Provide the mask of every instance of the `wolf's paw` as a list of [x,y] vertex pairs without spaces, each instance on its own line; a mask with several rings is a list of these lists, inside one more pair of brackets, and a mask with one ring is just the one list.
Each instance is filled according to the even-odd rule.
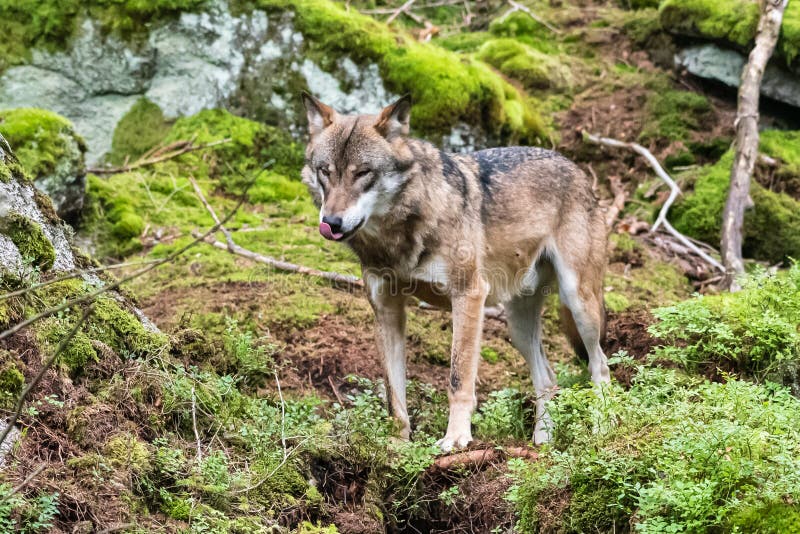
[[444,438],[440,439],[436,444],[443,452],[449,452],[455,449],[465,448],[472,440],[471,433],[461,433],[463,434],[453,435],[447,434]]

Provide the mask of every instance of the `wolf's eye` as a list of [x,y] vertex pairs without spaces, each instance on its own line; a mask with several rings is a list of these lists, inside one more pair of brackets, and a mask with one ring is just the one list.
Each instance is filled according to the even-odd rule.
[[369,175],[372,171],[369,169],[365,169],[360,171],[356,172],[355,177],[356,179],[360,179],[365,177]]
[[319,167],[317,172],[326,178],[329,178],[330,174],[330,172],[328,168],[326,167]]

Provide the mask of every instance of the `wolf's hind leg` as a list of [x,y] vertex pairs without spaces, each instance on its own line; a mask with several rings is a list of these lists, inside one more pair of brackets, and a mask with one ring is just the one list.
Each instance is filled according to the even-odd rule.
[[546,408],[546,403],[553,398],[557,386],[556,377],[544,353],[542,342],[542,320],[541,316],[545,297],[540,287],[533,295],[518,296],[505,303],[504,307],[509,317],[509,326],[511,342],[523,356],[529,365],[536,398],[536,419],[533,437],[534,444],[541,444],[549,441],[552,434],[552,422]]
[[400,437],[406,440],[410,438],[410,422],[407,409],[406,394],[406,373],[405,332],[406,314],[405,309],[406,297],[401,292],[392,290],[393,284],[377,277],[365,274],[364,278],[366,285],[368,297],[375,313],[377,347],[383,363],[387,381],[387,394],[390,412],[401,425]]
[[602,281],[602,269],[594,267],[592,263],[575,261],[569,262],[557,252],[552,254],[559,284],[559,294],[562,304],[568,308],[587,353],[589,369],[593,382],[598,385],[610,382],[610,373],[606,357],[600,345],[604,326],[604,315]]

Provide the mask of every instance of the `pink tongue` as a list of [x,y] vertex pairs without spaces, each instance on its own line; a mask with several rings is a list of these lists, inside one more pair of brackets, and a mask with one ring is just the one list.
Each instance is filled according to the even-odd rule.
[[342,233],[333,233],[332,229],[328,223],[322,222],[319,227],[320,234],[324,237],[329,240],[338,240],[342,238],[344,234]]

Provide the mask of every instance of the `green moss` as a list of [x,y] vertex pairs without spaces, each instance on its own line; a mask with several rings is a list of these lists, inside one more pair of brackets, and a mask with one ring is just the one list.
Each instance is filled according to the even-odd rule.
[[480,354],[483,359],[487,362],[491,364],[496,364],[499,360],[499,354],[494,348],[485,346],[481,348]]
[[51,50],[62,49],[76,30],[80,18],[87,12],[100,22],[104,30],[124,35],[140,32],[148,22],[177,14],[181,11],[194,10],[204,5],[206,0],[155,0],[151,1],[133,0],[38,0],[34,1],[0,0],[0,34],[5,35],[0,44],[0,72],[11,65],[22,63],[29,58],[30,50],[35,47],[44,47]]
[[122,354],[145,354],[166,346],[167,342],[165,335],[147,330],[133,313],[123,308],[119,302],[110,297],[102,297],[95,301],[92,318],[87,329],[92,338],[100,340]]
[[535,49],[541,52],[548,53],[554,53],[559,51],[558,43],[554,41],[552,32],[527,14],[520,11],[517,11],[503,18],[502,17],[492,21],[489,27],[489,31],[493,36],[511,38],[517,41],[526,44]]
[[339,532],[335,525],[322,526],[318,521],[317,525],[307,521],[303,521],[299,526],[297,530],[297,534],[336,534]]
[[669,90],[654,93],[649,97],[646,107],[648,119],[639,138],[644,141],[665,138],[671,141],[689,141],[691,133],[700,130],[703,122],[711,111],[711,105],[705,96],[694,92]]
[[139,237],[145,225],[144,221],[137,209],[137,199],[127,192],[118,190],[113,184],[112,180],[116,181],[116,176],[109,180],[103,179],[93,175],[88,175],[86,197],[90,208],[87,212],[86,220],[84,225],[87,229],[92,228],[100,234],[95,237],[98,244],[98,251],[101,256],[123,256],[142,249]]
[[615,292],[605,292],[604,298],[606,309],[611,312],[619,313],[624,311],[630,307],[630,301],[625,295]]
[[556,59],[511,38],[488,40],[478,51],[477,57],[493,66],[508,77],[518,80],[528,89],[568,88],[572,82],[569,70]]
[[271,161],[270,170],[277,173],[299,178],[299,170],[302,165],[304,156],[302,147],[291,138],[288,133],[269,126],[233,115],[224,110],[205,110],[193,116],[178,119],[166,137],[165,142],[194,139],[198,145],[230,140],[203,153],[193,153],[180,158],[182,163],[194,166],[197,175],[224,178],[226,188],[235,193],[236,187],[241,187],[249,177],[242,177],[230,167],[247,175]]
[[[760,14],[758,2],[754,0],[733,0],[721,2],[716,0],[663,0],[660,5],[660,19],[663,26],[671,32],[698,36],[710,39],[727,41],[741,48],[746,48],[753,42]],[[785,59],[787,63],[793,64],[800,51],[800,5],[794,2],[789,2],[784,14],[778,43],[776,49],[777,54]]]
[[438,46],[454,52],[474,52],[479,48],[488,40],[493,36],[487,32],[469,32],[465,33],[456,33],[444,37],[438,38],[434,41]]
[[168,133],[170,127],[159,107],[142,96],[120,120],[115,128],[112,140],[112,149],[108,156],[109,161],[116,165],[122,164],[126,159],[133,161],[160,143]]
[[[789,257],[800,258],[800,203],[788,196],[767,190],[754,181],[751,185],[751,196],[756,206],[745,212],[743,253],[747,257],[777,262],[782,261]],[[671,219],[678,230],[695,238],[710,243],[719,243],[723,209],[726,202],[734,153],[729,151],[718,163],[703,168],[699,173],[694,184],[694,192],[675,205],[671,211]],[[783,133],[765,133],[765,138],[770,140],[767,145],[762,145],[762,150],[771,147]],[[789,143],[796,134],[789,134]]]
[[7,361],[0,366],[0,406],[4,409],[9,409],[13,407],[19,394],[21,393],[25,383],[24,375],[16,366],[13,361]]
[[0,218],[0,232],[8,236],[18,249],[22,257],[30,261],[37,267],[43,271],[51,269],[54,263],[56,256],[55,250],[52,244],[45,234],[41,226],[36,222],[18,213],[12,212],[5,217]]
[[525,96],[479,62],[428,43],[420,43],[403,33],[394,33],[386,26],[353,10],[347,11],[339,4],[322,0],[257,0],[256,5],[269,9],[294,11],[294,25],[304,36],[311,55],[317,55],[322,63],[333,68],[332,61],[345,54],[358,63],[376,62],[388,88],[395,93],[410,93],[415,103],[412,112],[411,123],[414,130],[428,136],[449,131],[452,126],[460,121],[474,124],[477,120],[490,134],[518,142],[532,142],[544,135],[546,129],[543,121]]
[[[59,362],[66,370],[71,377],[80,376],[87,364],[98,359],[97,353],[92,345],[91,338],[82,331],[78,331],[66,345],[59,356]],[[68,320],[56,318],[48,318],[38,326],[37,331],[39,341],[54,350],[74,327]]]
[[719,40],[726,40],[745,48],[755,34],[759,16],[758,3],[747,0],[738,0],[722,2],[715,0],[663,0],[660,6],[660,17],[662,25],[671,32],[696,35]]
[[8,140],[21,164],[34,179],[53,172],[60,158],[72,151],[70,145],[77,143],[81,151],[85,151],[85,145],[82,139],[75,133],[73,125],[66,119],[52,112],[35,108],[18,108],[0,111],[0,133]]
[[746,532],[760,534],[800,534],[800,508],[797,504],[792,505],[779,502],[757,507],[749,507],[741,510],[732,517],[729,523],[730,531]]
[[127,469],[135,473],[142,473],[150,468],[150,451],[147,445],[132,434],[124,433],[111,437],[104,446],[104,455],[112,466]]

